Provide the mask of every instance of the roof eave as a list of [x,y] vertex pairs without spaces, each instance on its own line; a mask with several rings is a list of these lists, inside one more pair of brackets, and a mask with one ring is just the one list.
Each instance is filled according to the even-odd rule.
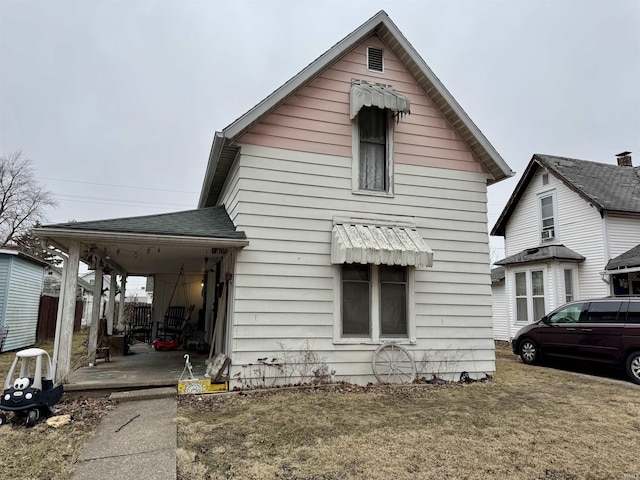
[[212,145],[206,171],[203,182],[200,196],[198,204],[198,208],[205,208],[212,186],[212,183],[225,140],[223,132],[215,131],[214,138]]
[[118,241],[152,243],[159,245],[168,245],[179,246],[183,245],[192,246],[210,246],[214,244],[221,247],[226,247],[230,248],[235,247],[241,248],[249,245],[248,239],[233,239],[221,237],[213,237],[191,236],[147,234],[122,232],[108,232],[100,230],[83,230],[41,227],[33,229],[33,233],[40,238],[45,239],[53,238],[62,239],[74,239],[88,241],[93,240],[105,242],[112,241]]

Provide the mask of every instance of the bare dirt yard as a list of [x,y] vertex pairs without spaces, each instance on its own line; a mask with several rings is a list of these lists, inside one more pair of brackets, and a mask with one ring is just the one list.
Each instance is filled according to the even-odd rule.
[[545,367],[532,367],[521,364],[506,346],[497,348],[497,374],[492,381],[462,384],[359,388],[347,385],[320,389],[292,390],[220,396],[185,396],[180,398],[178,425],[178,476],[182,479],[296,479],[300,480],[361,479],[629,479],[640,478],[640,388],[630,383]]

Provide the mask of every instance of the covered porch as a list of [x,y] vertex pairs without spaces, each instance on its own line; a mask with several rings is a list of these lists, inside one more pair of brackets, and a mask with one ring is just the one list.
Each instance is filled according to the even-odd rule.
[[[169,307],[184,307],[186,324],[218,353],[228,353],[230,345],[230,333],[227,324],[232,312],[226,307],[232,300],[236,252],[248,244],[245,233],[237,232],[223,205],[193,210],[165,214],[105,220],[48,225],[33,230],[49,248],[55,248],[64,260],[63,273],[53,357],[55,381],[73,385],[83,374],[86,382],[93,377],[98,381],[110,378],[115,382],[118,376],[125,380],[135,368],[134,364],[144,359],[157,366],[158,374],[175,383],[174,372],[184,367],[183,352],[149,351],[119,358],[115,361],[88,368],[94,372],[82,370],[71,376],[70,359],[74,309],[80,260],[95,272],[94,297],[99,298],[103,289],[108,288],[110,293],[105,313],[107,335],[126,331],[124,310],[127,278],[133,276],[154,277],[153,301],[151,311],[152,339],[163,324]],[[96,365],[96,351],[99,339],[100,303],[94,302],[90,318],[88,349],[88,363]],[[110,277],[110,285],[102,285],[102,279],[107,273]],[[116,308],[116,294],[120,294],[120,301]]]

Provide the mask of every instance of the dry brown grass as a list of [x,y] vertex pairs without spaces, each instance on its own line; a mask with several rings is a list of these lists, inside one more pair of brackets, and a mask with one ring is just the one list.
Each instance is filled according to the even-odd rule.
[[[69,414],[73,417],[71,423],[57,429],[49,427],[42,421],[32,428],[27,428],[22,421],[11,421],[8,425],[0,426],[0,479],[30,479],[65,480],[70,478],[74,463],[81,453],[87,439],[96,428],[109,407],[110,401],[98,398],[88,399],[80,397],[70,398],[65,394],[61,402],[56,405],[61,414]],[[83,363],[86,358],[86,347],[82,344],[86,339],[86,334],[73,335],[72,367]],[[4,379],[15,357],[15,352],[8,352],[0,355],[0,381],[4,384]],[[37,345],[52,354],[53,350],[53,342]],[[8,417],[12,419],[13,415],[9,412]]]
[[337,388],[314,391],[284,391],[243,395],[182,398],[179,409],[178,436],[183,461],[178,457],[180,478],[288,479],[459,479],[463,478],[556,479],[640,478],[640,465],[637,454],[640,443],[640,390],[633,385],[580,376],[565,371],[521,365],[504,346],[497,350],[497,374],[494,381],[465,385],[425,386],[360,389]]

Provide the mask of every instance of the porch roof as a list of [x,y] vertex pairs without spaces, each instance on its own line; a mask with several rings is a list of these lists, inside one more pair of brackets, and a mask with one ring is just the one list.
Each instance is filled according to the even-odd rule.
[[563,245],[548,245],[526,249],[516,254],[505,258],[499,261],[495,262],[495,265],[511,265],[518,264],[533,263],[552,259],[579,262],[583,262],[585,257],[568,248]]
[[605,269],[607,273],[616,273],[615,271],[629,268],[640,267],[640,244],[612,259],[606,265]]
[[130,275],[149,275],[157,273],[176,273],[183,265],[185,272],[202,272],[205,264],[211,265],[220,258],[228,248],[241,248],[249,244],[245,232],[237,231],[223,206],[153,215],[81,222],[73,222],[49,225],[33,229],[34,234],[63,251],[68,253],[71,242],[80,241],[80,259],[90,266],[100,262],[105,266]]

